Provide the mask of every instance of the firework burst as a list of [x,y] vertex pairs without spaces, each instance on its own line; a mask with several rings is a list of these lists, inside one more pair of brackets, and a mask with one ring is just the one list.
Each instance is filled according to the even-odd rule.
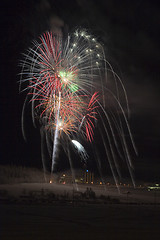
[[[94,128],[98,128],[97,119],[102,122],[100,129],[106,154],[116,183],[118,186],[117,175],[120,175],[116,155],[125,158],[132,178],[132,164],[124,132],[125,127],[132,143],[133,148],[135,148],[131,133],[129,128],[126,111],[128,113],[128,103],[125,89],[119,77],[114,72],[110,64],[106,61],[103,46],[92,36],[85,30],[77,30],[65,39],[51,32],[47,32],[40,36],[39,40],[33,42],[33,46],[28,51],[22,63],[22,69],[20,85],[27,83],[27,87],[22,90],[28,90],[26,101],[30,99],[32,111],[32,118],[35,126],[35,118],[38,118],[41,125],[42,141],[46,140],[48,149],[52,157],[52,163],[51,172],[54,172],[56,154],[59,140],[67,154],[70,151],[66,142],[70,141],[76,146],[82,146],[77,150],[83,152],[82,156],[87,156],[84,147],[74,139],[79,139],[80,136],[93,144],[94,138]],[[112,85],[110,79],[107,74],[112,72]],[[124,109],[122,106],[119,91],[121,93]],[[22,123],[23,134],[25,135],[24,131],[23,116]],[[24,105],[22,117],[25,109],[25,103]]]

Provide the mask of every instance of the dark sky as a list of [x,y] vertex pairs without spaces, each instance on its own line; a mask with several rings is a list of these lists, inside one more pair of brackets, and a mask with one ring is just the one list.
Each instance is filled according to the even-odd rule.
[[134,156],[135,170],[137,176],[146,179],[152,178],[155,181],[160,181],[160,126],[160,74],[159,70],[160,60],[160,13],[159,15],[160,7],[159,1],[145,0],[124,0],[120,1],[116,0],[96,0],[98,1],[84,0],[67,1],[57,0],[30,0],[26,1],[22,0],[16,0],[11,2],[6,0],[1,0],[0,6],[1,12],[1,69],[0,74],[1,86],[1,126],[2,130],[1,147],[1,163],[7,163],[33,166],[40,164],[40,143],[38,130],[34,130],[31,122],[28,122],[28,143],[24,142],[21,131],[21,112],[25,95],[19,93],[18,84],[20,68],[18,66],[21,55],[29,46],[32,40],[44,31],[49,30],[60,31],[64,34],[78,26],[88,28],[104,44],[107,58],[124,82],[128,95],[131,112],[130,124],[139,154],[138,158]]

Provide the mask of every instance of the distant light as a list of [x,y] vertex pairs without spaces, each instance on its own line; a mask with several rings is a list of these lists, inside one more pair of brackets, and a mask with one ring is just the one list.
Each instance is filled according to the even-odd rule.
[[49,183],[50,183],[51,185],[52,181],[51,179]]
[[88,172],[88,170],[85,171]]

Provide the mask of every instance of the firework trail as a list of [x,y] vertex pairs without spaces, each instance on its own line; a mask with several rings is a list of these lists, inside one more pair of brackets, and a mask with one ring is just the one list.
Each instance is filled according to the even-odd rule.
[[[71,162],[68,145],[68,141],[72,143],[86,162],[87,154],[84,148],[76,139],[82,138],[94,145],[94,128],[96,127],[100,131],[103,143],[113,176],[117,185],[117,176],[120,176],[120,172],[117,157],[125,159],[133,181],[132,170],[132,163],[125,135],[129,135],[129,140],[134,150],[136,151],[127,119],[129,114],[128,102],[126,92],[121,80],[116,74],[109,63],[106,59],[103,47],[98,41],[85,30],[79,29],[64,39],[51,32],[47,32],[40,36],[39,40],[33,42],[33,47],[29,48],[28,52],[24,55],[24,59],[21,64],[22,68],[20,84],[20,90],[24,85],[23,91],[28,91],[24,104],[22,114],[22,124],[23,134],[25,138],[24,123],[24,114],[26,102],[30,100],[31,104],[32,119],[35,127],[36,125],[35,119],[39,119],[41,130],[42,144],[45,139],[49,153],[52,159],[51,169],[51,173],[55,171],[55,166],[57,154],[57,149],[60,142]],[[41,149],[43,165],[45,166],[43,150]],[[98,119],[102,123],[100,128],[97,122]],[[100,161],[98,157],[99,164],[100,166]]]

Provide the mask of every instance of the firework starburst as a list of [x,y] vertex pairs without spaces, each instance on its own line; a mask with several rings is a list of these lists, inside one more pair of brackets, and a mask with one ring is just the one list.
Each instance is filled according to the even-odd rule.
[[[50,139],[50,141],[46,141],[48,145],[52,144],[52,166],[51,171],[54,171],[54,164],[58,139],[62,142],[63,147],[67,154],[65,140],[75,144],[75,139],[78,139],[80,135],[89,142],[93,142],[94,136],[94,129],[97,124],[97,119],[101,120],[103,124],[104,133],[102,137],[110,165],[116,182],[116,176],[119,171],[112,166],[117,165],[115,156],[118,152],[120,156],[125,156],[125,158],[132,177],[131,169],[132,164],[125,137],[124,136],[124,123],[130,137],[133,147],[134,146],[127,119],[126,110],[122,107],[119,95],[119,88],[121,91],[123,100],[125,100],[125,107],[128,111],[128,103],[125,90],[123,84],[110,65],[106,60],[103,47],[96,39],[85,30],[76,30],[73,34],[69,35],[65,40],[51,32],[47,32],[40,36],[39,40],[33,42],[33,46],[28,51],[22,63],[22,69],[20,85],[27,83],[27,87],[23,89],[28,91],[27,100],[29,97],[32,107],[32,117],[34,125],[37,117],[45,133],[46,139]],[[114,87],[115,91],[108,87],[111,81],[108,77],[107,72],[112,72]],[[114,108],[106,105],[110,98],[114,104]],[[107,136],[108,144],[106,144],[104,136]],[[85,152],[84,147],[81,148]],[[49,134],[50,138],[47,137]],[[48,148],[51,149],[49,145]]]

